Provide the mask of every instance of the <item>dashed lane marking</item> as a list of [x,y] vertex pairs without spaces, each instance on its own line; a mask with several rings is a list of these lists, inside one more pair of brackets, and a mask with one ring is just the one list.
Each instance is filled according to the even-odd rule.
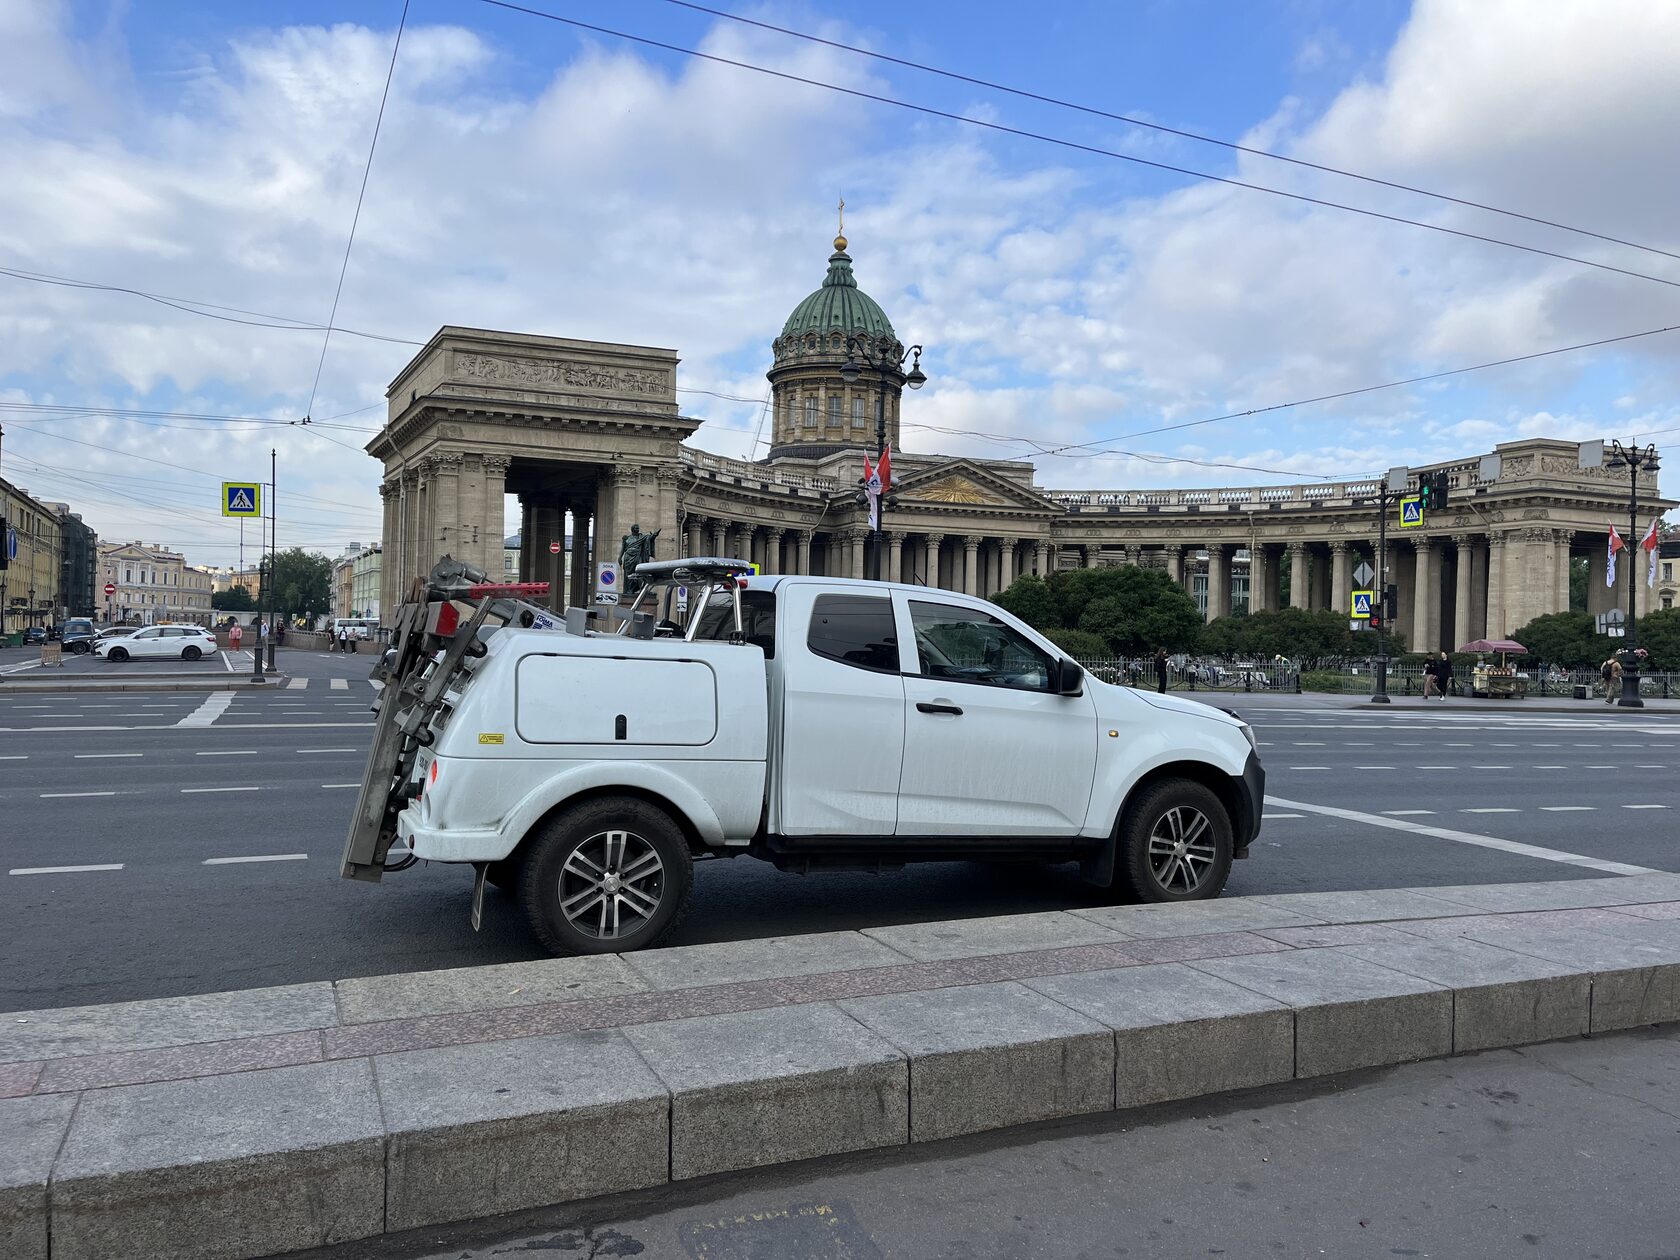
[[116,795],[116,791],[82,791],[80,792],[51,792],[38,794],[40,799],[51,799],[93,797],[110,797]]
[[1269,821],[1291,819],[1303,819],[1305,815],[1297,813],[1263,813],[1263,821]]
[[1424,809],[1408,809],[1404,810],[1396,810],[1382,811],[1384,815],[1394,817],[1417,816],[1428,816],[1433,815],[1435,811]]
[[73,759],[105,759],[128,758],[139,758],[145,754],[139,752],[118,752],[110,753],[75,754]]
[[337,789],[358,788],[362,785],[359,781],[354,783],[331,783],[319,785],[325,789]]
[[1287,768],[1291,771],[1326,771],[1332,768],[1328,766],[1291,766]]
[[353,748],[306,748],[295,750],[298,755],[354,753],[364,750]]
[[1597,807],[1574,805],[1564,805],[1562,806],[1542,806],[1538,808],[1544,812],[1593,812]]
[[1625,809],[1640,810],[1663,809],[1669,808],[1669,806],[1661,804],[1625,804],[1620,807]]
[[1266,804],[1282,807],[1455,842],[1619,875],[1647,875],[1657,873],[1650,868],[1609,861],[1507,840],[1407,821],[1405,819],[1266,796]]
[[224,865],[267,862],[307,860],[308,855],[303,853],[291,854],[255,855],[204,859],[202,865]]
[[230,756],[257,755],[258,750],[226,750],[199,751],[194,754],[200,756]]
[[123,870],[123,864],[104,864],[30,868],[12,868],[7,874],[15,876],[24,876]]
[[1519,813],[1520,809],[1508,807],[1472,807],[1459,809],[1459,812],[1473,814],[1498,814]]
[[230,787],[192,788],[180,789],[181,794],[200,794],[246,792],[257,792],[262,790],[260,786],[237,786]]

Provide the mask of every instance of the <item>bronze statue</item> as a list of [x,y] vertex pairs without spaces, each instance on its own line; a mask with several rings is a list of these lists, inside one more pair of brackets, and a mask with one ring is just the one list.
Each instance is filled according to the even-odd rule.
[[619,563],[620,578],[625,592],[632,595],[646,584],[646,580],[635,577],[635,569],[640,564],[654,559],[655,541],[662,530],[655,530],[650,534],[643,534],[638,524],[633,523],[629,534],[622,536]]

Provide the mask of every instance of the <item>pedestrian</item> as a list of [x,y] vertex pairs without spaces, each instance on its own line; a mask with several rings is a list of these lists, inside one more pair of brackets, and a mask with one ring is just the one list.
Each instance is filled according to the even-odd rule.
[[349,651],[348,628],[340,624],[337,631],[337,638],[338,650],[342,653],[346,653]]
[[1165,647],[1160,647],[1155,655],[1154,662],[1158,693],[1164,694],[1167,690],[1168,682],[1168,657]]
[[1423,665],[1423,697],[1426,701],[1439,688],[1439,678],[1435,660],[1427,658]]
[[1605,692],[1605,703],[1609,705],[1614,703],[1621,690],[1622,666],[1618,656],[1613,653],[1601,666],[1601,676]]
[[283,647],[285,639],[285,624],[282,620],[275,624],[275,641],[276,647]]
[[229,645],[232,651],[237,652],[241,649],[242,639],[242,628],[236,620],[228,630]]
[[1445,700],[1454,683],[1454,675],[1452,663],[1447,653],[1443,649],[1435,663],[1437,683],[1441,694],[1441,700]]

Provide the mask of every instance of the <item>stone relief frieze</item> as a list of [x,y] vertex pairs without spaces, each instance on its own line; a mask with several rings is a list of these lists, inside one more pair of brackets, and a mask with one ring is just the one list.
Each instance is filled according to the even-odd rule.
[[1523,510],[1520,519],[1527,521],[1540,520],[1544,520],[1549,518],[1549,514],[1547,510],[1543,508],[1529,508]]
[[530,385],[550,385],[662,397],[671,392],[667,377],[661,372],[612,368],[600,365],[551,360],[520,359],[478,354],[458,354],[455,360],[455,376],[475,380]]

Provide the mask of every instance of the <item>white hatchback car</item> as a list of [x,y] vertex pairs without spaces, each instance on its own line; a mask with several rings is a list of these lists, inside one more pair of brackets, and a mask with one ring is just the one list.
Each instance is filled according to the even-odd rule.
[[115,662],[144,657],[167,657],[196,661],[219,650],[215,637],[203,627],[187,625],[162,625],[143,628],[123,637],[97,640],[92,649],[94,656]]

